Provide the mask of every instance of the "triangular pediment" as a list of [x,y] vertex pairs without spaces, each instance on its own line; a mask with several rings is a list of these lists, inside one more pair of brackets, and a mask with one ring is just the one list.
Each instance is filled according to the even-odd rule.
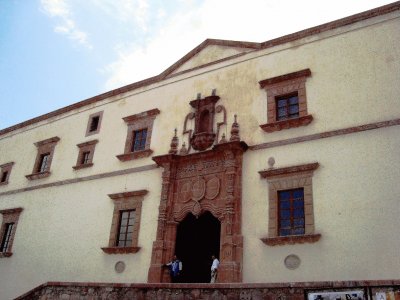
[[194,69],[203,66],[205,66],[249,52],[260,48],[260,44],[258,43],[225,40],[207,39],[162,73],[165,77],[171,75]]

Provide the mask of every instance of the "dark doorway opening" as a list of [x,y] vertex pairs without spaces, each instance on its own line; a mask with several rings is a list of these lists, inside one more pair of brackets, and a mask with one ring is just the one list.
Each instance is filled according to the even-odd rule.
[[220,221],[209,212],[206,212],[197,218],[193,214],[188,214],[182,222],[178,225],[176,241],[176,253],[178,257],[182,262],[183,266],[183,270],[181,278],[181,282],[194,283],[205,283],[210,282],[211,255],[215,254],[219,258],[220,242],[220,230],[221,226]]

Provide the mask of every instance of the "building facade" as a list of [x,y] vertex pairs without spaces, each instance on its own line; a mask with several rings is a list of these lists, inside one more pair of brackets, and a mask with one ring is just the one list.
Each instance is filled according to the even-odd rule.
[[279,282],[377,280],[399,279],[400,175],[400,104],[400,2],[391,4],[263,43],[207,40],[159,75],[94,97],[0,131],[0,247],[0,299],[14,298],[47,281],[146,283],[169,282],[168,270],[162,267],[176,253],[183,262],[182,282],[208,282],[212,253],[221,259],[218,282],[268,283]]

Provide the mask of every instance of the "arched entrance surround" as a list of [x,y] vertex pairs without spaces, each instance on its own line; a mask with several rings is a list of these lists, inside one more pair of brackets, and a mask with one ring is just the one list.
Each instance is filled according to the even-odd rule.
[[216,144],[211,150],[185,155],[171,154],[153,157],[153,160],[163,169],[161,198],[160,200],[156,239],[153,243],[152,256],[148,276],[148,282],[170,282],[168,271],[161,266],[170,260],[175,252],[176,241],[178,224],[190,213],[197,217],[205,212],[209,212],[220,221],[220,248],[218,254],[220,261],[218,282],[242,282],[243,237],[241,231],[241,200],[242,160],[243,154],[247,147],[245,143],[238,141]]

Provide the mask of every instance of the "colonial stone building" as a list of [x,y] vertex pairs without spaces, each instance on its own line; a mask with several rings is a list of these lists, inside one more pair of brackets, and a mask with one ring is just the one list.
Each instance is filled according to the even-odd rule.
[[183,262],[182,283],[205,283],[209,281],[210,258],[213,253],[220,258],[218,283],[242,283],[339,282],[351,288],[353,281],[399,280],[400,176],[400,104],[400,2],[382,7],[262,43],[215,40],[206,40],[161,74],[82,101],[5,129],[0,130],[0,299],[11,299],[49,281],[65,282],[128,283],[165,283],[170,281],[168,270],[162,267],[176,253]]

